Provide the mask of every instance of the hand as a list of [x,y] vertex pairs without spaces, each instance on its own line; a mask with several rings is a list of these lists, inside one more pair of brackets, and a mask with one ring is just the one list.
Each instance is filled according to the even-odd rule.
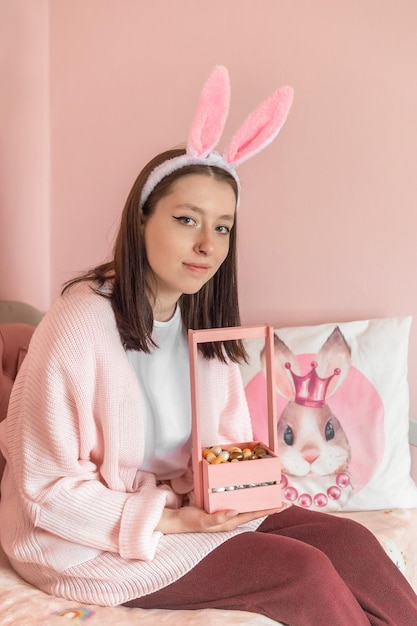
[[185,506],[178,509],[164,509],[160,521],[155,529],[165,534],[173,534],[193,532],[216,532],[233,530],[243,524],[256,519],[282,511],[287,506],[284,505],[280,508],[270,509],[252,512],[240,513],[234,510],[225,510],[216,512],[211,514],[207,513],[203,510],[193,506]]

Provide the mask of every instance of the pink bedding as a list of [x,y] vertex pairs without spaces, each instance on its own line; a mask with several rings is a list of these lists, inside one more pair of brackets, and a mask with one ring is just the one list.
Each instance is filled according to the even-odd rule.
[[[0,625],[5,626],[11,625],[28,626],[121,626],[127,625],[148,626],[162,625],[169,626],[227,626],[267,626],[276,623],[262,616],[244,612],[216,610],[176,611],[129,609],[124,607],[108,608],[89,605],[81,605],[44,594],[23,581],[12,571],[3,552],[0,550]],[[365,512],[340,513],[336,515],[349,517],[367,526],[378,538],[385,549],[410,582],[417,593],[417,552],[416,548],[417,530],[417,509],[406,509]]]

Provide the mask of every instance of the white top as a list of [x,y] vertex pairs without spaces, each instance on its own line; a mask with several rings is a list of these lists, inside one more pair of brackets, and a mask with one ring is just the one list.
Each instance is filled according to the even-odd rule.
[[139,381],[144,401],[145,446],[143,463],[140,470],[154,473],[158,480],[174,479],[183,473],[191,454],[191,415],[188,343],[183,330],[180,308],[177,307],[173,317],[167,322],[154,321],[152,338],[158,347],[147,353],[128,350],[127,355]]

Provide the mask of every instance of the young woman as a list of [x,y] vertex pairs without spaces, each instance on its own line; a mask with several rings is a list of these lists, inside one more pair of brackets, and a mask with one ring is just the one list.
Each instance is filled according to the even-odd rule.
[[[71,281],[38,327],[14,387],[8,416],[0,429],[1,449],[7,460],[2,486],[0,513],[1,541],[13,567],[29,582],[51,594],[86,603],[175,609],[212,607],[254,611],[292,626],[364,624],[408,626],[417,619],[417,603],[415,593],[370,533],[359,524],[293,507],[281,510],[239,514],[231,509],[209,514],[193,506],[190,439],[191,424],[186,329],[239,325],[236,272],[236,209],[241,188],[234,169],[216,155],[200,157],[181,149],[160,154],[142,170],[126,202],[112,260]],[[251,440],[251,425],[237,363],[245,357],[241,343],[201,344],[200,365],[205,381],[203,444]]]

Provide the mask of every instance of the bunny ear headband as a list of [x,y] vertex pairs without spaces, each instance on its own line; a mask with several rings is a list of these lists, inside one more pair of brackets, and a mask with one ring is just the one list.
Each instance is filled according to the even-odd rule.
[[191,165],[199,164],[216,166],[224,169],[232,175],[236,181],[238,189],[237,205],[239,206],[240,182],[235,170],[237,166],[259,152],[273,141],[285,122],[293,100],[293,89],[287,86],[275,91],[250,114],[236,133],[222,155],[214,150],[221,137],[229,110],[230,88],[228,70],[223,66],[216,66],[204,85],[188,138],[185,154],[168,160],[158,166],[152,171],[143,188],[139,207],[143,206],[151,193],[161,180],[178,169]]

